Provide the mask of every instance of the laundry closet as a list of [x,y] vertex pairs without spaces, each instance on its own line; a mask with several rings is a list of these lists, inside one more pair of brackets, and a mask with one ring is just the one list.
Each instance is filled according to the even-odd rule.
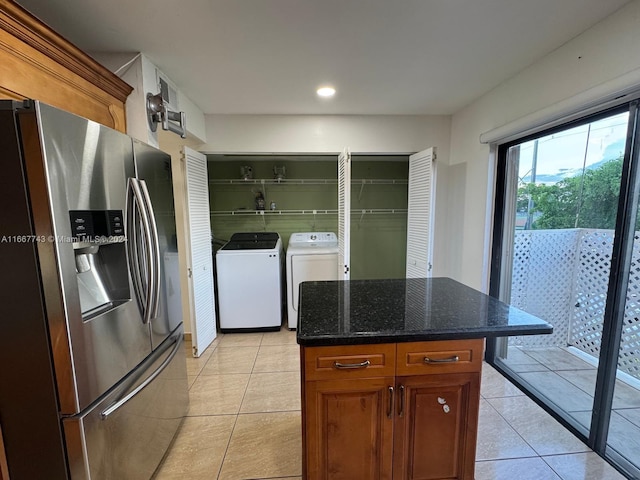
[[[211,226],[215,245],[219,246],[235,233],[259,231],[279,232],[286,251],[290,234],[297,232],[339,232],[338,198],[338,155],[230,155],[208,154],[208,170]],[[405,277],[406,267],[409,155],[352,155],[350,163],[350,223],[348,239],[350,251],[350,278],[355,279],[386,278]]]

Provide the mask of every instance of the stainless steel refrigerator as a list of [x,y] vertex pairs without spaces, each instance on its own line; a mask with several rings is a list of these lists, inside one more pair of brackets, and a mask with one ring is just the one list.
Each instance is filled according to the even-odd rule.
[[169,308],[176,296],[163,264],[166,253],[176,249],[170,156],[101,125],[36,101],[0,101],[0,150],[2,157],[0,179],[0,398],[0,425],[11,479],[149,479],[164,456],[188,408],[186,364],[180,308]]

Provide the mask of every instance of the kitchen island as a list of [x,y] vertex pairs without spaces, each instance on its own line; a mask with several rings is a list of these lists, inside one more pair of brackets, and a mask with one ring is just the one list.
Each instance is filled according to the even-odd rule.
[[515,335],[550,334],[554,328],[544,321],[448,278],[308,282],[301,284],[297,338],[301,352],[303,455],[303,478],[308,480],[427,479],[474,479],[481,372],[485,338]]

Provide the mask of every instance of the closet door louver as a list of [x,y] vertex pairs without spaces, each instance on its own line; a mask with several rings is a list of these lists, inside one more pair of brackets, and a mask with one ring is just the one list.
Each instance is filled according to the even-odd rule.
[[430,277],[432,266],[433,222],[433,212],[435,193],[435,188],[433,162],[435,158],[435,148],[430,148],[410,156],[409,161],[407,237],[407,255],[406,278],[415,278]]
[[350,276],[350,215],[351,193],[351,156],[349,150],[346,148],[338,157],[338,245],[339,249],[338,262],[338,279],[349,280]]
[[189,299],[191,314],[191,325],[193,352],[194,356],[200,356],[216,337],[216,328],[212,248],[209,209],[209,194],[206,156],[184,146],[183,153],[187,207],[187,249]]

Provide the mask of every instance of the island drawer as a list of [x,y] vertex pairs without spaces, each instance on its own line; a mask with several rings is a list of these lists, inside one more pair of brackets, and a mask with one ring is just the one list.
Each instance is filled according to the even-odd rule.
[[403,375],[475,372],[480,372],[484,350],[484,339],[473,339],[471,340],[457,340],[397,343],[397,375]]
[[383,376],[395,376],[396,344],[374,344],[372,345],[359,345],[337,346],[307,347],[303,348],[305,375],[306,380],[319,380],[376,377]]

